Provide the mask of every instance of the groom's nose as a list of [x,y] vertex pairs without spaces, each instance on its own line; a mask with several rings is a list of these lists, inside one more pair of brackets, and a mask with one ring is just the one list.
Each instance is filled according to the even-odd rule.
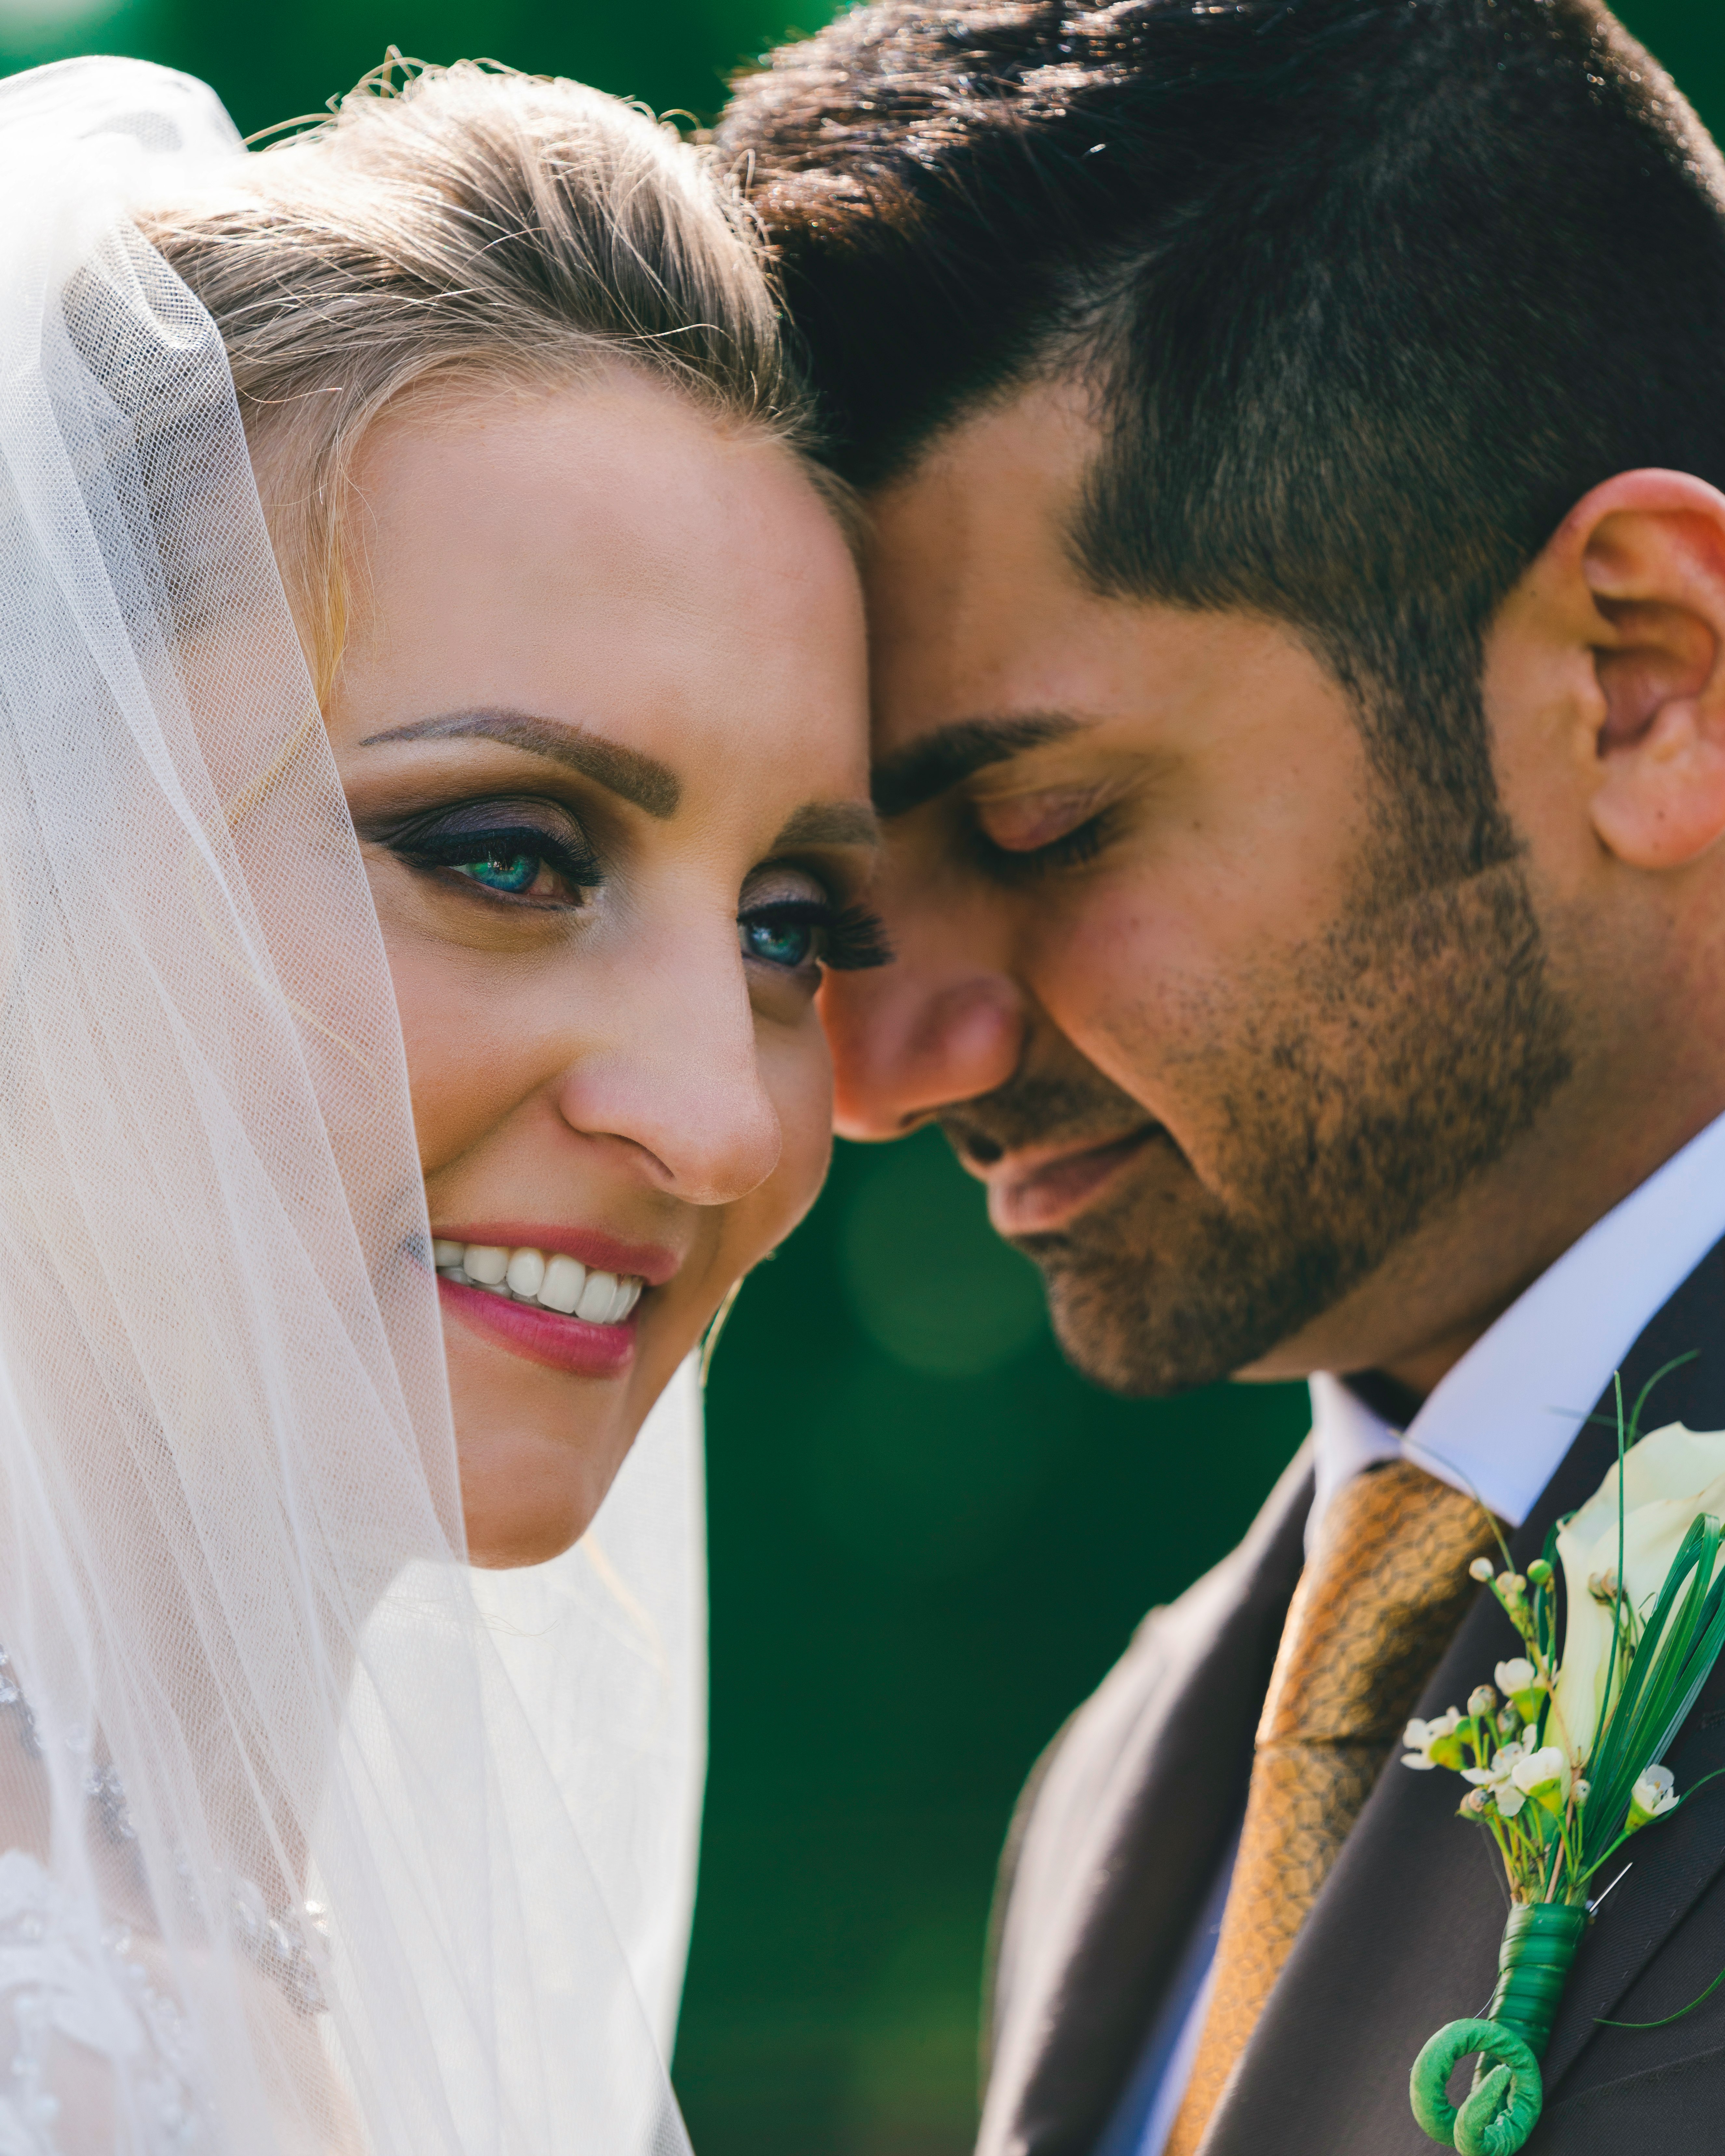
[[875,1140],[899,1137],[942,1109],[991,1092],[1010,1081],[1022,1057],[1026,1022],[1023,996],[1008,974],[965,960],[962,952],[927,948],[929,939],[894,919],[888,923],[898,953],[892,963],[873,972],[829,975],[822,993],[822,1009],[834,1062],[834,1127],[847,1138]]

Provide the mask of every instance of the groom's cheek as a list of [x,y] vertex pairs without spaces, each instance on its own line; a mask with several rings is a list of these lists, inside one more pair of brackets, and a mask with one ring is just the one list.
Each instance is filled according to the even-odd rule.
[[1038,1065],[1069,1061],[1074,1053],[1171,1130],[1183,1123],[1180,1077],[1214,1041],[1219,1014],[1230,999],[1224,987],[1227,957],[1206,948],[1204,910],[1172,900],[1149,871],[1098,881],[1027,927],[1023,940],[1023,993],[1035,1009],[1037,1032],[1050,1036],[1034,1051]]

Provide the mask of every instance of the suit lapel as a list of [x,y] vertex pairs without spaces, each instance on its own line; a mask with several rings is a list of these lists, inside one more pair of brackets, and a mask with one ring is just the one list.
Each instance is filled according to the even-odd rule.
[[[1407,2074],[1421,2044],[1446,2020],[1481,2010],[1491,1989],[1507,1894],[1489,1840],[1455,1819],[1456,1783],[1447,1773],[1413,1774],[1392,1761],[1380,1779],[1299,1938],[1205,2142],[1205,2156],[1430,2156],[1408,2107]],[[1702,1806],[1649,1836],[1584,1941],[1547,2056],[1547,2089],[1554,2091],[1597,2025],[1725,1862],[1725,1834]],[[1699,1350],[1697,1358],[1665,1377],[1647,1404],[1650,1427],[1680,1419],[1699,1429],[1725,1426],[1725,1245],[1713,1250],[1642,1333],[1624,1365],[1626,1401],[1671,1358]],[[1482,1589],[1417,1709],[1427,1717],[1462,1701],[1519,1643],[1492,1595]],[[1540,1553],[1549,1526],[1592,1494],[1615,1456],[1615,1428],[1588,1424],[1510,1547],[1519,1568]],[[1708,1723],[1709,1702],[1725,1696],[1725,1676],[1710,1685],[1671,1757],[1684,1784],[1725,1758],[1725,1727]]]
[[1284,1476],[1244,1544],[1177,1604],[1151,1618],[1122,1662],[1057,1741],[1023,1803],[1003,1882],[1007,1914],[999,1935],[992,2067],[978,2156],[1089,2156],[1126,2085],[1245,1798],[1255,1726],[1291,1595],[1303,1561],[1303,1531],[1313,1483],[1305,1455]]

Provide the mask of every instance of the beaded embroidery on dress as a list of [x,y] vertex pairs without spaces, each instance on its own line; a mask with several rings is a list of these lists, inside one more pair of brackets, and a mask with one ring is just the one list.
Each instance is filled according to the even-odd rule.
[[98,2102],[112,2107],[112,2156],[194,2156],[211,2145],[187,2029],[123,1924],[92,1928],[89,1903],[56,1885],[35,1857],[15,1848],[0,1854],[0,2058],[8,2061],[0,2077],[0,2156],[74,2156],[81,2143],[61,2140],[62,2118]]
[[[0,2058],[9,2062],[0,2079],[0,2156],[82,2156],[92,2106],[101,2111],[105,2156],[193,2156],[213,2146],[206,2086],[192,2033],[162,1969],[159,1943],[101,1913],[102,1902],[68,1891],[27,1850],[0,1850]],[[228,1935],[299,2016],[317,2015],[327,2009],[316,1955],[327,1947],[324,1912],[313,1903],[271,1914],[255,1882],[236,1881],[228,1893]],[[109,1896],[119,1902],[143,1898],[134,1870],[136,1836],[118,1773],[110,1763],[85,1774],[87,1852],[109,1873]],[[0,1707],[18,1739],[13,1775],[28,1777],[44,1756],[40,1726],[0,1648]],[[62,2121],[74,2129],[70,2144],[59,2138]]]

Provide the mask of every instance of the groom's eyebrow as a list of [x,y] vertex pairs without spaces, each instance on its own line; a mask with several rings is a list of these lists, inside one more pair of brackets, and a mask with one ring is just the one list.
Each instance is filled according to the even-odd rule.
[[365,738],[360,747],[416,740],[479,737],[491,739],[562,764],[594,781],[657,819],[665,821],[675,814],[681,799],[682,786],[675,773],[659,760],[569,724],[513,711],[486,710],[452,713],[418,721]]
[[932,800],[979,770],[1081,730],[1082,721],[1067,714],[1046,713],[1004,718],[960,721],[938,729],[875,764],[870,786],[876,809],[882,819],[895,818]]

